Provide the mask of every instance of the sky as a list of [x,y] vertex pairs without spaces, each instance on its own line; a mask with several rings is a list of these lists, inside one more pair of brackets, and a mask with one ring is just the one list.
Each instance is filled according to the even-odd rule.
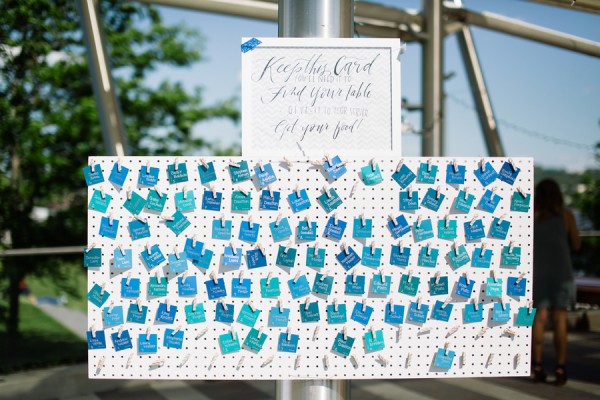
[[[516,157],[533,157],[536,164],[544,167],[579,171],[600,165],[594,160],[593,146],[600,141],[600,59],[473,26],[472,32],[484,73],[506,155]],[[162,79],[179,80],[190,88],[202,86],[206,105],[222,99],[241,96],[241,58],[240,45],[242,37],[277,37],[277,24],[236,17],[165,7],[159,7],[167,24],[184,24],[201,32],[205,39],[203,55],[205,60],[189,68],[162,67],[149,77],[157,85]],[[445,74],[454,73],[444,84],[447,95],[444,146],[444,156],[486,156],[487,152],[473,103],[464,67],[455,36],[447,36],[444,50]],[[586,13],[519,0],[464,0],[463,5],[470,10],[490,12],[595,41],[600,43],[600,15]],[[412,103],[421,103],[421,46],[410,42],[401,59],[401,95]],[[196,123],[194,134],[218,141],[224,146],[240,142],[241,125],[225,121]],[[402,156],[421,156],[421,139],[418,133],[402,132]],[[420,9],[420,0],[380,0],[374,2],[405,9]],[[420,130],[420,113],[403,111],[406,122]],[[558,143],[554,138],[569,141]]]

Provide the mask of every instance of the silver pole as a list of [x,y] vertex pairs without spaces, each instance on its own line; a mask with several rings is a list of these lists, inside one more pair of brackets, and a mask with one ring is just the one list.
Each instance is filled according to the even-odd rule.
[[504,150],[500,138],[495,117],[482,70],[480,64],[474,41],[469,27],[464,26],[457,34],[460,49],[467,73],[476,108],[489,156],[504,157]]
[[[352,37],[354,21],[354,0],[279,0],[279,37],[306,37],[321,38]],[[281,400],[345,400],[350,398],[350,380],[278,380],[276,384],[276,399]]]
[[444,33],[442,21],[442,0],[424,0],[423,19],[422,66],[422,95],[423,99],[422,124],[422,156],[443,156],[443,139],[442,135],[443,117],[443,47]]
[[112,76],[106,45],[104,33],[98,14],[96,0],[77,0],[76,3],[80,13],[82,30],[87,50],[89,67],[96,100],[106,153],[110,156],[123,156],[129,154],[119,103],[115,91],[115,86]]

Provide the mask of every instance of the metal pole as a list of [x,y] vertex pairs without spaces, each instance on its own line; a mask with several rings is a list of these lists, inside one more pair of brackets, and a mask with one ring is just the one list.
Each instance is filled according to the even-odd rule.
[[[354,0],[279,0],[279,37],[306,37],[321,38],[352,37],[354,30]],[[276,399],[281,400],[345,400],[350,398],[350,380],[281,380],[276,382]]]
[[102,25],[99,21],[96,0],[77,0],[76,3],[80,13],[82,30],[87,50],[89,67],[96,100],[106,153],[110,156],[123,156],[129,154],[119,103],[116,94],[106,47],[106,43]]
[[423,19],[422,66],[422,94],[423,98],[422,127],[422,156],[443,156],[443,139],[442,135],[443,117],[443,47],[444,33],[442,21],[442,0],[424,0]]
[[481,127],[484,137],[489,156],[504,157],[504,150],[500,138],[495,117],[480,64],[474,41],[472,37],[470,28],[464,26],[457,34],[459,45],[474,99]]

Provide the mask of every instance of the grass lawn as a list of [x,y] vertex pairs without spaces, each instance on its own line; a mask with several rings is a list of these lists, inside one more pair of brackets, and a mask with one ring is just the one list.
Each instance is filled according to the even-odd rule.
[[7,339],[6,328],[4,324],[0,324],[0,371],[0,375],[21,370],[52,366],[70,363],[87,362],[87,343],[72,333],[42,311],[25,301],[22,300],[20,314],[20,337],[14,357],[9,358],[7,351]]
[[72,289],[70,293],[59,286],[56,281],[47,276],[38,277],[34,276],[25,278],[33,296],[40,297],[44,296],[57,297],[64,295],[68,298],[65,307],[79,310],[87,314],[87,301],[86,297],[87,291],[87,271],[81,265],[81,263],[66,263],[60,268],[65,269],[67,273],[60,274],[64,277],[63,285],[67,286]]

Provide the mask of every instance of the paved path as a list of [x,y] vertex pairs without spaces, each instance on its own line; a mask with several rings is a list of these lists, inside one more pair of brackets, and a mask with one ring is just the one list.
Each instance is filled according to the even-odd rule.
[[81,311],[68,308],[55,304],[44,303],[42,304],[36,304],[36,306],[67,328],[82,338],[86,340],[87,322],[87,315]]

